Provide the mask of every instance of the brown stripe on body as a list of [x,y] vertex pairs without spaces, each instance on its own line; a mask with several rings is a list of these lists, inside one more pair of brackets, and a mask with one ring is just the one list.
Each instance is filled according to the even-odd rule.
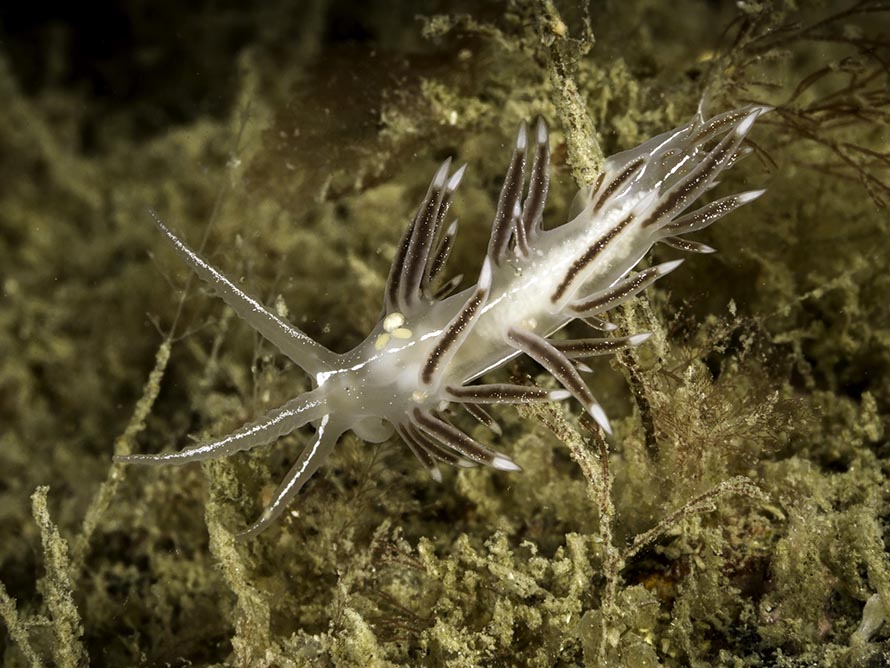
[[463,332],[472,322],[478,311],[487,299],[488,291],[480,289],[468,300],[456,318],[452,321],[441,335],[423,367],[421,378],[425,384],[430,384],[438,368],[442,358],[459,340]]
[[589,264],[593,262],[597,257],[617,235],[629,225],[634,220],[634,214],[630,213],[626,218],[616,225],[587,249],[579,258],[574,261],[561,282],[557,287],[550,299],[552,303],[557,302],[566,292],[571,284],[575,279]]
[[[601,195],[597,200],[592,209],[593,213],[598,212],[608,199],[623,185],[639,171],[645,163],[644,158],[639,157],[627,165],[624,170],[617,175],[606,187]],[[598,189],[605,173],[602,173],[594,191]]]
[[651,280],[654,274],[653,268],[649,268],[618,284],[616,287],[590,299],[569,305],[571,309],[576,312],[581,313],[595,310],[604,306],[612,302],[619,301],[642,290],[643,284]]

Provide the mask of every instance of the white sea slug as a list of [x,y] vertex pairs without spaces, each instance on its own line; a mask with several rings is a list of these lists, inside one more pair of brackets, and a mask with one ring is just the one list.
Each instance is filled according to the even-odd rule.
[[[478,442],[444,417],[447,406],[458,406],[500,434],[500,428],[483,407],[492,404],[514,404],[574,397],[607,433],[609,420],[578,371],[578,360],[641,344],[649,335],[567,340],[550,337],[574,319],[581,319],[601,330],[615,329],[600,314],[635,295],[681,264],[678,259],[630,273],[652,246],[659,242],[686,251],[712,252],[707,246],[683,238],[763,194],[760,189],[718,199],[690,213],[682,213],[715,183],[717,175],[751,150],[742,144],[754,121],[769,109],[753,105],[705,119],[698,113],[689,123],[609,158],[596,184],[580,190],[570,222],[545,231],[541,220],[549,184],[549,146],[547,126],[540,118],[535,125],[530,169],[525,169],[530,136],[524,123],[520,127],[498,202],[486,255],[475,285],[452,295],[456,281],[438,282],[457,232],[457,222],[444,223],[451,201],[465,171],[465,165],[450,173],[450,159],[437,170],[425,197],[401,241],[389,273],[381,319],[365,340],[343,355],[328,350],[245,292],[181,241],[155,215],[156,223],[183,259],[247,323],[311,376],[315,387],[238,430],[211,442],[168,454],[121,456],[118,461],[142,464],[178,464],[226,456],[269,443],[311,422],[316,430],[258,520],[241,535],[256,536],[279,516],[313,473],[325,462],[342,434],[349,429],[366,441],[380,442],[397,433],[435,480],[440,480],[439,462],[461,466],[487,465],[507,472],[520,469],[511,458]],[[473,381],[522,353],[539,363],[564,390]]]

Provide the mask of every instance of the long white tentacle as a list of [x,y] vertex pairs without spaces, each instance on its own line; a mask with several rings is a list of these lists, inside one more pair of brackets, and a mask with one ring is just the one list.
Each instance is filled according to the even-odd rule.
[[156,225],[172,244],[176,251],[201,279],[208,283],[219,296],[243,319],[254,329],[302,369],[313,375],[330,368],[335,354],[312,339],[299,329],[281,318],[268,309],[259,301],[241,290],[218,269],[207,262],[164,225],[156,212],[150,208],[150,213]]
[[260,419],[244,426],[232,433],[215,440],[176,452],[157,455],[149,455],[139,454],[113,457],[116,462],[149,465],[179,465],[197,461],[221,458],[235,453],[271,443],[281,437],[321,417],[327,409],[320,388],[300,396],[271,411]]

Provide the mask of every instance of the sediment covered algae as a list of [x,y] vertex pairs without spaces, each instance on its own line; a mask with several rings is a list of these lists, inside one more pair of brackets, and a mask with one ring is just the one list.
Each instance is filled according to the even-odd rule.
[[[236,78],[215,81],[228,105],[141,132],[120,121],[97,144],[83,141],[97,103],[61,79],[28,85],[13,53],[3,55],[0,137],[0,259],[3,271],[0,347],[9,351],[0,370],[0,528],[0,611],[9,632],[1,648],[7,665],[481,666],[494,665],[738,666],[879,665],[888,657],[887,460],[889,324],[886,295],[886,85],[886,4],[867,1],[797,13],[787,6],[624,3],[604,14],[577,12],[559,3],[521,2],[491,11],[457,6],[437,16],[307,3],[304,32],[259,31],[244,45]],[[231,534],[253,518],[302,436],[287,438],[273,450],[199,467],[137,472],[110,465],[120,448],[154,451],[230,430],[307,383],[195,284],[178,307],[186,273],[156,237],[144,211],[150,205],[193,242],[212,220],[206,251],[215,261],[327,345],[341,350],[358,341],[377,314],[381,288],[402,227],[438,160],[451,153],[472,165],[455,207],[463,221],[453,271],[477,270],[509,140],[519,120],[542,112],[555,129],[554,190],[546,217],[555,224],[566,214],[577,178],[583,180],[587,131],[566,122],[583,105],[604,154],[626,148],[688,118],[704,93],[712,111],[753,99],[778,105],[754,137],[758,148],[724,188],[769,186],[768,195],[705,234],[721,255],[693,259],[655,293],[623,310],[622,327],[655,331],[652,343],[591,376],[617,428],[608,443],[564,406],[527,414],[499,411],[507,448],[525,470],[518,476],[480,470],[450,472],[435,486],[397,443],[371,447],[349,436],[285,521],[251,544],[237,544]],[[352,97],[348,83],[363,52],[370,63]],[[540,373],[531,365],[505,370],[519,380]],[[730,26],[722,42],[710,38],[716,23]],[[355,38],[347,50],[335,37],[345,31]]]

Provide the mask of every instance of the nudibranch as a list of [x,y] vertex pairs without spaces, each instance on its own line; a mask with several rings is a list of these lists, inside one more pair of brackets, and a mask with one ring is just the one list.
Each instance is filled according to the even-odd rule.
[[[271,525],[330,454],[341,435],[349,429],[365,441],[382,442],[396,432],[435,481],[441,479],[438,463],[462,466],[487,465],[503,471],[520,470],[511,458],[477,441],[450,420],[445,410],[459,407],[500,435],[500,427],[485,407],[575,398],[605,432],[611,433],[608,418],[580,374],[584,359],[639,345],[648,334],[571,339],[552,336],[576,318],[603,332],[616,328],[601,316],[676,268],[680,259],[633,271],[656,242],[684,251],[713,252],[710,247],[684,238],[763,194],[759,189],[717,199],[688,213],[683,212],[715,183],[718,175],[752,150],[743,141],[757,118],[769,108],[751,105],[706,119],[699,111],[689,123],[608,158],[597,182],[578,191],[569,222],[547,230],[541,222],[549,185],[549,142],[547,125],[539,118],[532,131],[523,123],[519,128],[498,200],[487,251],[474,285],[455,293],[459,280],[440,280],[457,232],[457,221],[446,222],[447,213],[467,165],[452,171],[450,158],[440,166],[396,251],[385,288],[383,314],[364,342],[342,355],[329,350],[248,294],[178,238],[152,213],[157,225],[183,259],[241,318],[311,377],[314,386],[254,422],[216,440],[168,454],[121,456],[116,461],[138,464],[178,464],[222,457],[267,444],[310,423],[315,431],[261,515],[241,536],[252,537]],[[563,390],[476,380],[521,354],[529,357],[551,374]]]

